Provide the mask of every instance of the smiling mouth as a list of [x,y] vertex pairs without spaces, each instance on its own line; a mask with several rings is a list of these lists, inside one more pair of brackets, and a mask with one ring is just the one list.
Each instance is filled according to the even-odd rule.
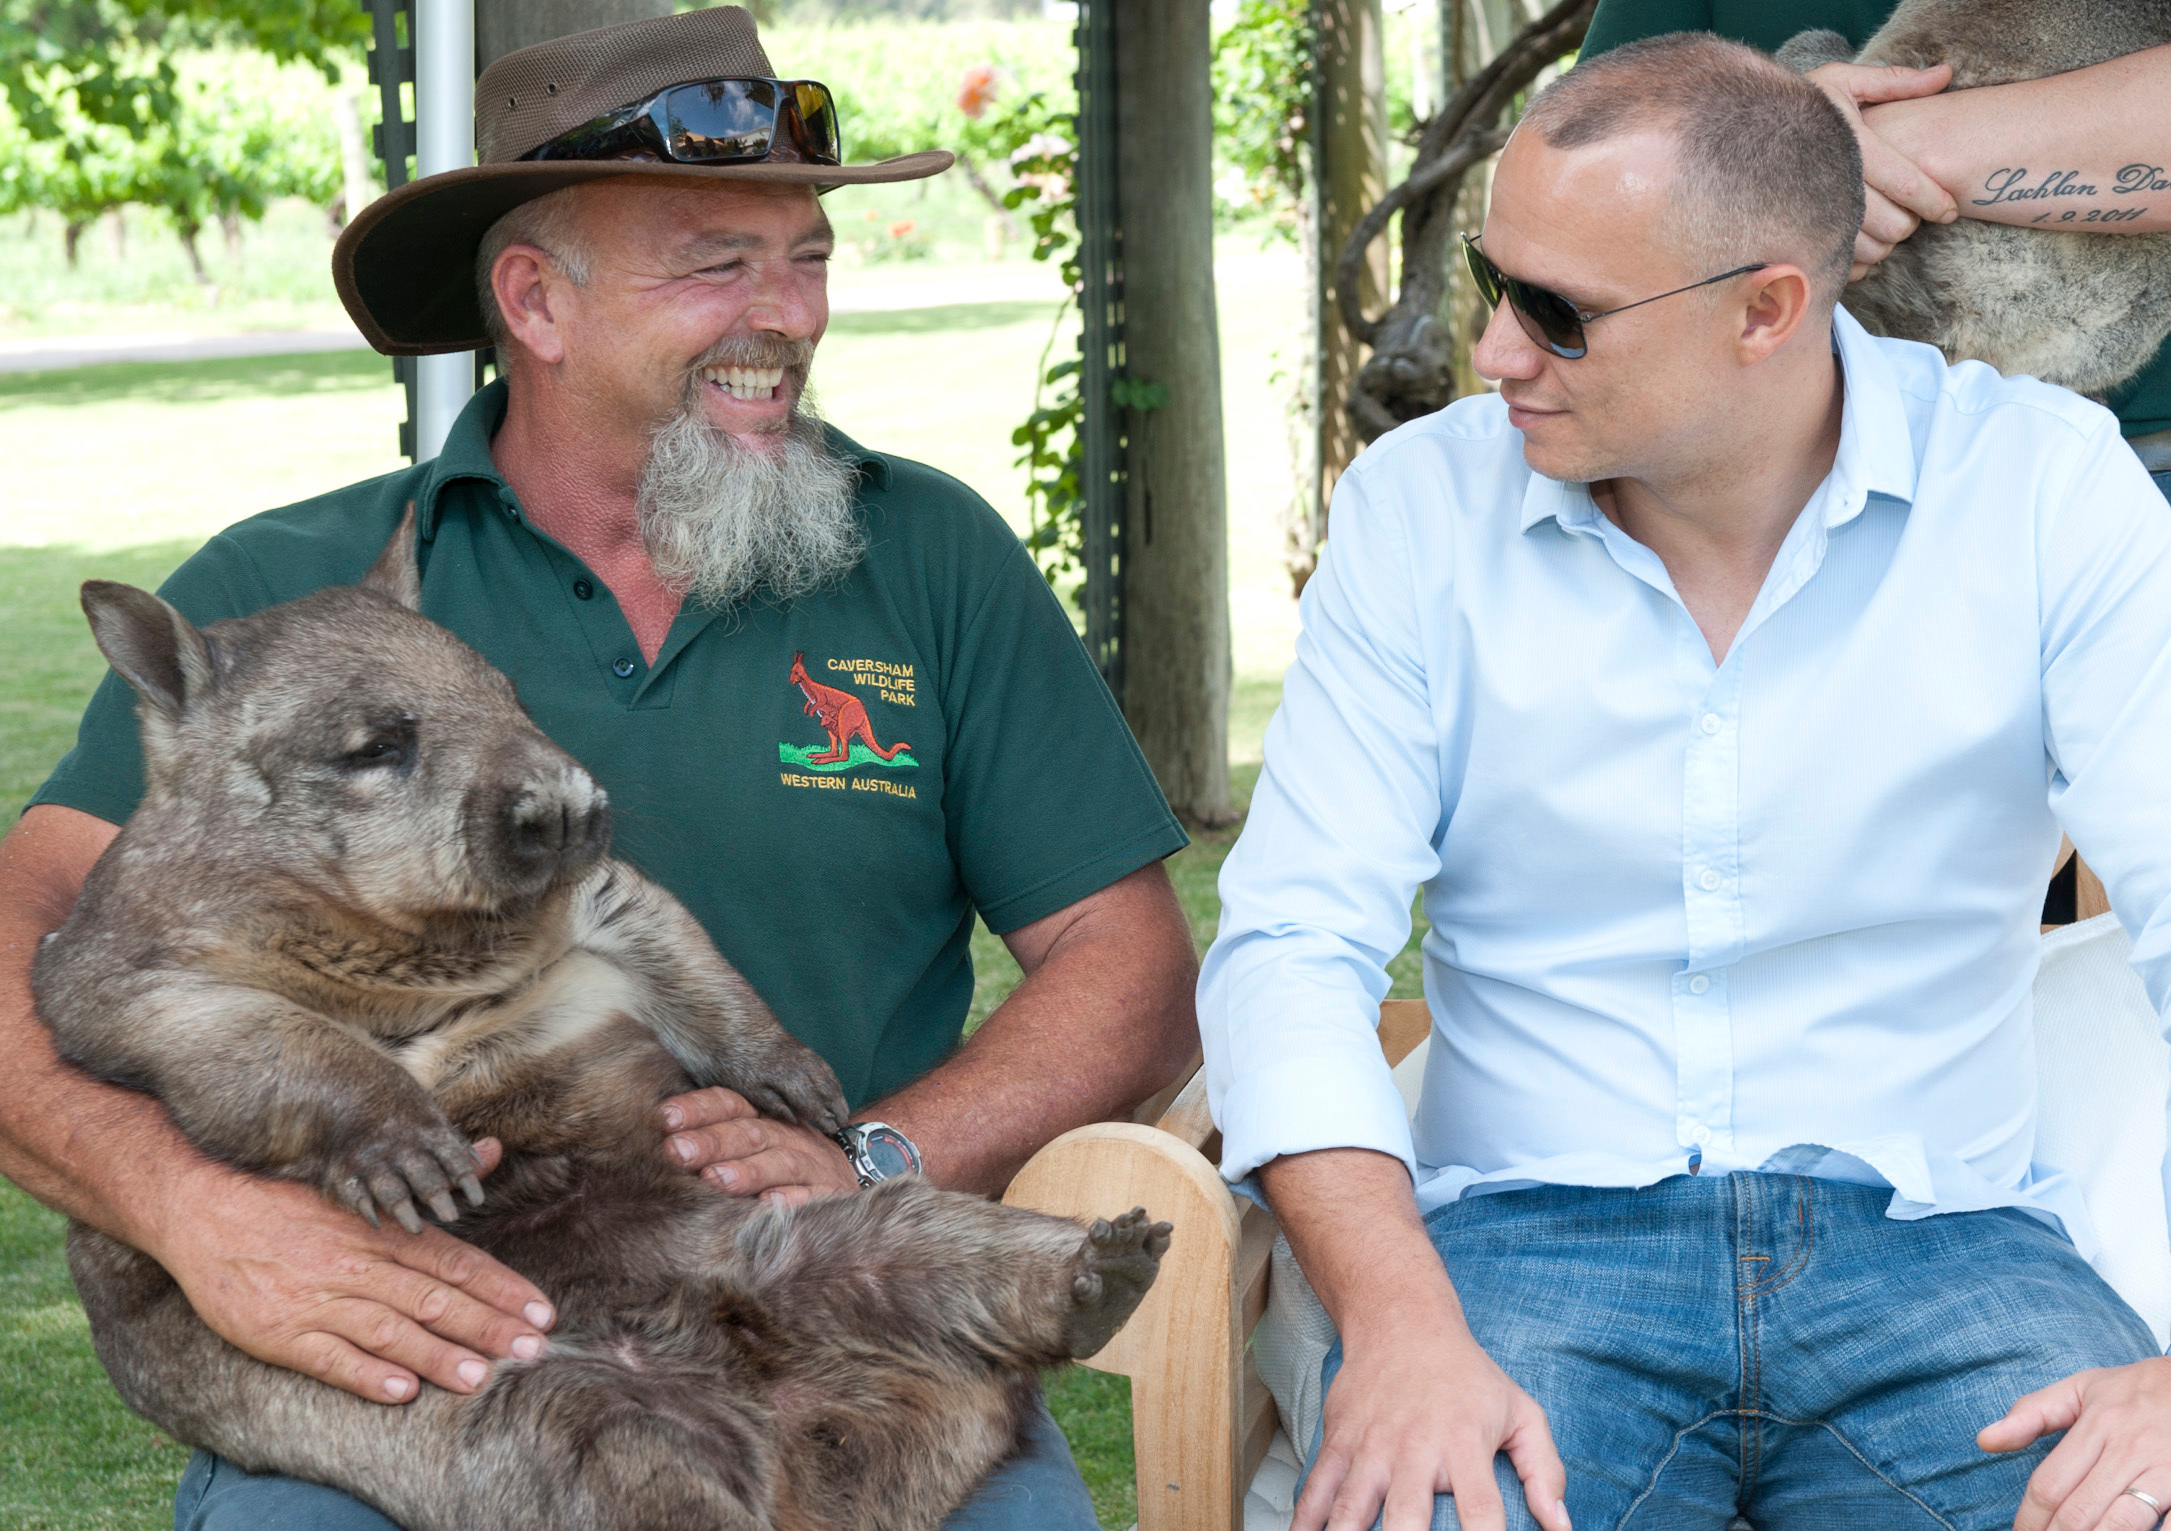
[[709,367],[701,370],[701,377],[737,401],[768,401],[775,397],[784,377],[784,368]]

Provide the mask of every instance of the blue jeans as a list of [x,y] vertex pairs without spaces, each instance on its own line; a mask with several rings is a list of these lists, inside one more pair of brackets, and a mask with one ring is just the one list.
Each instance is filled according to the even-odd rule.
[[[399,1531],[395,1524],[375,1510],[337,1490],[291,1478],[251,1475],[211,1454],[199,1450],[186,1468],[175,1502],[175,1531]],[[1042,1403],[1028,1425],[1023,1452],[999,1467],[945,1523],[945,1531],[1099,1531],[1089,1495],[1060,1431]]]
[[[2021,1395],[2086,1368],[2122,1365],[2159,1354],[2147,1327],[2052,1228],[2013,1209],[1949,1214],[1906,1223],[1884,1217],[1890,1191],[1790,1176],[1744,1173],[1709,1178],[1675,1177],[1643,1190],[1545,1187],[1463,1199],[1426,1218],[1476,1337],[1492,1358],[1543,1407],[1568,1473],[1567,1509],[1580,1530],[1721,1531],[1739,1513],[1759,1531],[1862,1531],[1866,1528],[2010,1528],[2028,1478],[2054,1441],[2002,1457],[1979,1451],[1973,1437]],[[1506,1456],[1494,1464],[1511,1529],[1536,1527]],[[1451,1496],[1436,1499],[1434,1531],[1458,1526]],[[1343,1361],[1337,1345],[1323,1367],[1329,1386]]]

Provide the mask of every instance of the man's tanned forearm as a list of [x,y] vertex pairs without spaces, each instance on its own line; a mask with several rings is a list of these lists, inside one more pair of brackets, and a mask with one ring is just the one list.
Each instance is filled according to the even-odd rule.
[[1862,113],[1868,126],[1952,194],[1963,217],[2023,226],[2094,232],[2150,233],[2171,230],[2171,44],[2058,75],[1869,106]]
[[895,1124],[923,1148],[929,1177],[950,1188],[998,1194],[1032,1153],[1064,1130],[1095,1121],[1121,1118],[1164,1085],[1195,1055],[1197,1036],[1193,995],[1197,966],[1189,931],[1164,869],[1157,862],[1006,938],[1027,976],[949,1061],[862,1114]]
[[128,1242],[141,1243],[182,1166],[203,1162],[157,1103],[147,1096],[87,1078],[56,1057],[48,1030],[34,1013],[29,972],[40,938],[64,921],[90,868],[118,831],[113,825],[74,810],[42,805],[29,810],[0,844],[0,1045],[11,1063],[0,1097],[0,1172],[36,1199]]

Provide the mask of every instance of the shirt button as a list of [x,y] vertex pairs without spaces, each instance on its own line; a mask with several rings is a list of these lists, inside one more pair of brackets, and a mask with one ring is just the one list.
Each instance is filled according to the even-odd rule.
[[577,579],[571,588],[578,599],[586,601],[592,598],[594,591],[592,583],[585,579]]
[[1700,724],[1702,731],[1707,735],[1714,735],[1720,731],[1722,724],[1721,718],[1715,713],[1707,713],[1702,717]]
[[1706,869],[1699,879],[1700,886],[1707,891],[1717,890],[1721,885],[1722,879],[1719,873],[1712,869]]
[[629,678],[634,674],[636,667],[633,661],[627,658],[619,658],[612,666],[614,673],[621,678]]
[[1702,995],[1710,989],[1710,979],[1705,975],[1699,974],[1691,978],[1688,987],[1692,994]]
[[1691,1141],[1698,1147],[1706,1146],[1711,1142],[1712,1134],[1708,1126],[1699,1125],[1691,1135]]

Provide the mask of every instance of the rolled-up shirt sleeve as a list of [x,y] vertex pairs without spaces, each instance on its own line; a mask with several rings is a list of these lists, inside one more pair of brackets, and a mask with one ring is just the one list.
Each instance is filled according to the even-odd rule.
[[[1379,1006],[1389,987],[1386,964],[1408,940],[1413,892],[1436,874],[1443,812],[1435,714],[1413,581],[1407,507],[1391,472],[1403,454],[1376,451],[1341,477],[1332,501],[1332,540],[1303,594],[1297,655],[1266,737],[1265,762],[1243,833],[1220,874],[1221,915],[1217,938],[1203,965],[1198,1005],[1212,1114],[1223,1134],[1222,1174],[1234,1182],[1279,1155],[1356,1146],[1394,1155],[1416,1172],[1409,1122],[1376,1037]],[[1450,571],[1427,569],[1426,588],[1437,591]]]

